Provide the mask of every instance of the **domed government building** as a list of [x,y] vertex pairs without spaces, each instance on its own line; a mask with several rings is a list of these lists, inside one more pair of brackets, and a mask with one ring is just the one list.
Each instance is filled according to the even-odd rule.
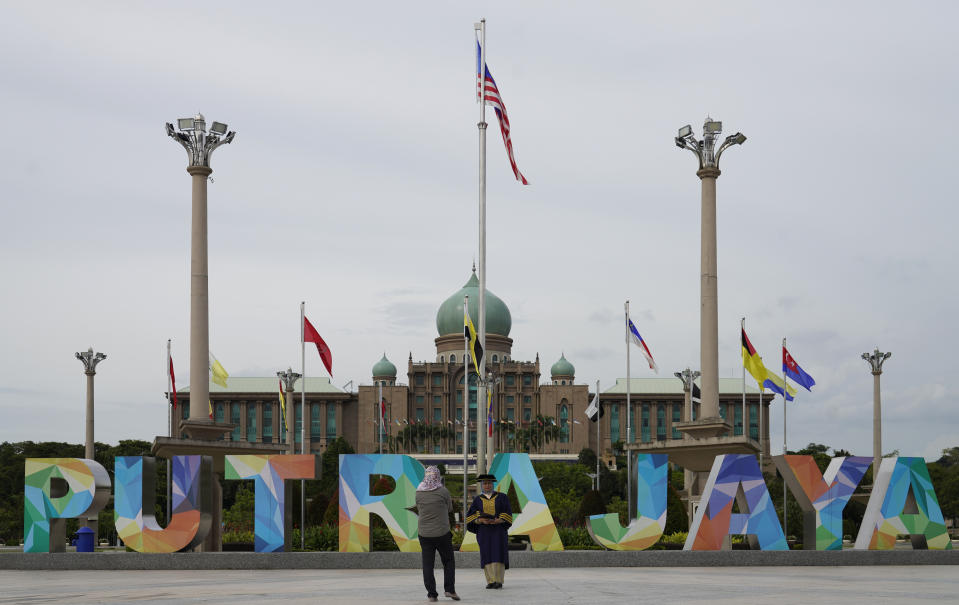
[[[462,468],[464,433],[471,453],[476,451],[477,392],[475,371],[466,372],[464,353],[463,300],[468,295],[470,316],[478,323],[479,281],[474,271],[463,287],[440,304],[436,316],[435,357],[431,360],[406,359],[406,375],[400,380],[397,365],[384,354],[371,367],[370,381],[350,393],[332,385],[328,378],[307,377],[305,451],[321,454],[331,440],[344,436],[359,453],[378,453],[380,445],[379,420],[380,401],[384,401],[387,421],[382,435],[383,453],[401,453]],[[684,437],[676,427],[696,416],[696,406],[679,378],[632,378],[630,387],[633,412],[632,431],[627,435],[625,378],[599,395],[605,412],[600,422],[600,443],[597,449],[596,425],[584,415],[592,395],[586,379],[576,377],[575,366],[560,350],[544,381],[539,354],[532,361],[512,358],[512,317],[506,302],[486,290],[486,369],[493,374],[494,451],[528,452],[535,458],[574,461],[584,447],[599,451],[604,460],[611,463],[614,444],[632,441],[653,448]],[[233,430],[223,439],[264,445],[276,444],[279,452],[288,440],[279,409],[277,377],[261,378],[229,377],[227,388],[211,384],[210,394],[216,422],[233,423]],[[741,379],[720,378],[720,410],[738,435],[743,435],[744,415]],[[747,386],[746,422],[749,438],[760,442],[759,391]],[[303,414],[297,382],[295,402],[295,451],[301,451]],[[768,413],[763,414],[762,449],[768,454]],[[177,391],[181,404],[189,399],[189,387]],[[770,396],[761,399],[766,413]],[[181,405],[185,419],[190,405]]]

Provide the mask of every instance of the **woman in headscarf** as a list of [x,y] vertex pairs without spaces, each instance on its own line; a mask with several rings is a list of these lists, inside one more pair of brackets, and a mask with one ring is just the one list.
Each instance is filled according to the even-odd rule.
[[449,514],[453,509],[450,493],[443,485],[438,466],[428,466],[424,478],[417,488],[415,498],[418,515],[418,533],[422,554],[423,577],[429,601],[436,602],[438,596],[434,574],[435,554],[438,550],[444,570],[444,584],[445,596],[455,600],[461,600],[455,591],[455,565],[449,519]]
[[509,500],[506,494],[493,491],[494,474],[483,474],[478,477],[481,483],[482,493],[475,497],[467,514],[467,530],[476,534],[480,552],[481,563],[487,579],[487,589],[502,589],[505,570],[509,568],[508,549],[508,529],[513,522]]

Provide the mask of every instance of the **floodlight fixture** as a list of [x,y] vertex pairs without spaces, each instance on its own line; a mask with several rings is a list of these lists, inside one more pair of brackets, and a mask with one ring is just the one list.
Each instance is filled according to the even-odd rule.
[[229,132],[227,123],[212,122],[210,133],[206,133],[206,120],[202,114],[198,113],[193,118],[181,118],[177,120],[179,132],[174,131],[172,124],[167,124],[166,130],[168,135],[182,145],[188,153],[189,165],[195,167],[210,167],[210,156],[215,149],[221,145],[231,143],[236,132]]
[[692,131],[692,127],[688,125],[681,127],[675,140],[677,147],[688,149],[697,157],[700,169],[709,168],[718,168],[719,160],[724,150],[731,145],[744,143],[746,139],[745,135],[739,132],[725,138],[721,145],[717,145],[717,138],[722,132],[722,121],[712,120],[708,115],[703,123],[703,140],[697,140]]

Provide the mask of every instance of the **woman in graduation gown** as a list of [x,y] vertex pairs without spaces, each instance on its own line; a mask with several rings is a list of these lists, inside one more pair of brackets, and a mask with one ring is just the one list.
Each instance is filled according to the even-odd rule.
[[508,550],[508,530],[512,523],[512,515],[508,495],[493,491],[494,474],[483,474],[478,477],[481,483],[482,493],[475,497],[467,513],[467,530],[476,534],[480,552],[481,564],[487,579],[487,589],[498,589],[502,587],[505,569],[509,569]]

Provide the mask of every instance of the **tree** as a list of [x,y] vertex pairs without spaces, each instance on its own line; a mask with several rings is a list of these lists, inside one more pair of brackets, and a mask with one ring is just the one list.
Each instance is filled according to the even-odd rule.
[[583,448],[578,456],[578,463],[587,468],[594,469],[596,465],[597,457],[595,452],[590,448]]
[[355,453],[354,449],[344,437],[338,437],[329,442],[326,451],[322,456],[321,463],[321,476],[318,483],[318,491],[326,495],[331,496],[338,486],[339,474],[339,454],[351,454]]
[[237,490],[235,500],[233,504],[230,508],[223,511],[223,521],[227,531],[243,532],[252,532],[254,523],[255,496],[254,491],[247,486],[248,481],[241,481]]
[[590,515],[606,514],[606,508],[600,492],[595,490],[590,490],[583,496],[577,516],[580,521],[586,521]]

